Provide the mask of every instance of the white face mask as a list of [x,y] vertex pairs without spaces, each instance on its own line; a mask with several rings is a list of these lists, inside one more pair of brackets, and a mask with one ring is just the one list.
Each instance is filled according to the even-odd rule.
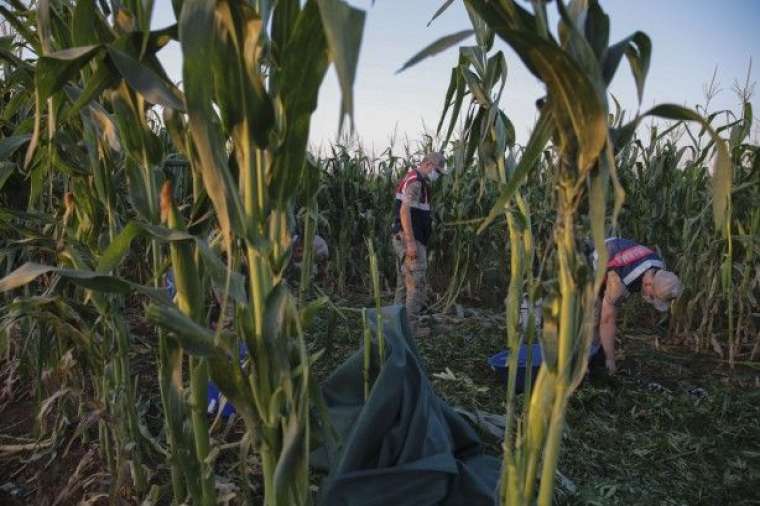
[[658,299],[653,297],[649,297],[642,294],[642,298],[648,303],[656,308],[660,312],[666,312],[669,310],[670,306],[669,302],[662,301]]
[[436,170],[438,169],[434,169],[428,174],[428,178],[431,182],[435,182],[440,176],[440,173]]

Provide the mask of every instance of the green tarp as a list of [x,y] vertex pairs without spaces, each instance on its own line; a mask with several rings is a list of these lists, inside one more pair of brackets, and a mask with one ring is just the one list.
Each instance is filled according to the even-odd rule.
[[[372,375],[375,380],[368,399],[364,402],[363,363],[362,349],[354,354],[334,372],[322,386],[322,392],[333,427],[339,436],[337,444],[326,444],[314,453],[312,462],[315,467],[329,472],[320,490],[320,504],[324,506],[359,506],[494,505],[501,460],[484,454],[477,434],[467,422],[434,393],[413,343],[410,339],[403,306],[391,306],[383,309],[383,325],[387,357],[381,369],[376,365]],[[372,357],[377,357],[377,346],[373,341]],[[371,320],[374,329],[374,314]]]

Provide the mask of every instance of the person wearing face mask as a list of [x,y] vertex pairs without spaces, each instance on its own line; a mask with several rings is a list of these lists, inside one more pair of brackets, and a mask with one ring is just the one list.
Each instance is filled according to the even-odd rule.
[[[606,276],[599,300],[595,309],[595,342],[600,342],[607,369],[611,374],[616,371],[615,350],[616,322],[617,312],[623,301],[627,299],[631,293],[639,292],[643,299],[661,312],[668,312],[671,302],[680,296],[683,290],[683,286],[677,275],[665,269],[665,264],[662,258],[653,250],[628,239],[612,237],[605,240],[608,257],[606,268]],[[598,269],[598,254],[593,250],[591,257],[594,268]]]
[[416,168],[411,168],[404,176],[396,187],[394,206],[395,217],[392,228],[392,242],[397,258],[397,286],[394,299],[396,304],[405,304],[410,328],[413,335],[423,335],[425,332],[418,328],[420,313],[426,302],[427,282],[426,276],[427,266],[427,244],[432,232],[432,224],[430,190],[430,183],[434,182],[444,170],[445,160],[441,153],[433,152],[426,155]]

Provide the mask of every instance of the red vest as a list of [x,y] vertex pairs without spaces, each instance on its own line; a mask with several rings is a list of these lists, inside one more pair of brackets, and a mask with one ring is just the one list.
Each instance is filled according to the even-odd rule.
[[413,234],[416,239],[426,246],[432,231],[432,219],[430,201],[430,189],[428,183],[420,173],[415,169],[410,169],[400,181],[396,187],[394,206],[394,212],[395,216],[392,228],[392,234],[401,231],[400,210],[404,191],[409,184],[416,182],[421,182],[421,188],[420,201],[417,203],[410,204],[410,211],[412,222]]

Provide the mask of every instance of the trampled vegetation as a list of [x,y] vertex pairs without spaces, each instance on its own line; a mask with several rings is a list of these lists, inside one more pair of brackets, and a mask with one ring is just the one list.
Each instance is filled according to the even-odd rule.
[[[253,2],[233,0],[172,0],[177,25],[150,31],[153,1],[10,0],[0,8],[8,33],[0,39],[2,110],[0,121],[0,415],[0,494],[43,503],[244,504],[288,505],[318,502],[322,476],[309,468],[311,451],[324,439],[319,384],[348,354],[373,338],[360,309],[390,303],[396,264],[389,238],[395,183],[424,151],[444,150],[452,173],[434,185],[436,230],[429,248],[431,282],[436,294],[425,317],[441,335],[419,346],[438,390],[454,406],[501,415],[502,436],[485,442],[503,460],[498,496],[502,504],[629,503],[654,498],[665,504],[750,501],[758,469],[756,372],[760,350],[760,206],[760,148],[751,142],[753,120],[748,82],[734,111],[714,111],[664,104],[630,118],[606,90],[618,70],[628,62],[641,100],[653,47],[647,35],[638,31],[620,42],[609,41],[609,20],[596,1],[534,2],[530,11],[515,1],[465,0],[472,28],[443,38],[414,56],[403,68],[474,35],[477,44],[460,48],[436,134],[417,146],[391,147],[377,157],[341,144],[316,157],[307,152],[310,121],[322,80],[331,65],[340,77],[343,118],[352,118],[353,87],[365,13],[340,0]],[[581,249],[586,239],[598,246],[613,233],[656,247],[687,288],[667,320],[656,321],[643,308],[631,308],[623,333],[634,336],[620,377],[584,385],[591,315],[603,278],[591,271]],[[508,108],[499,105],[507,79],[507,60],[495,41],[508,44],[547,90],[528,144],[517,146]],[[485,367],[486,354],[539,341],[547,357],[529,395],[516,395],[516,353],[505,390]],[[171,82],[155,54],[173,39],[181,44],[184,63],[181,89]],[[622,483],[621,463],[646,475],[645,459],[674,462],[683,481],[674,487],[668,466],[642,483]],[[629,416],[642,431],[642,417],[675,426],[646,437],[626,432],[627,454],[611,443]],[[208,417],[206,412],[210,380],[237,409],[234,418]],[[326,238],[332,253],[325,273],[310,274],[314,233]],[[544,302],[543,327],[519,324],[523,299]],[[297,232],[305,239],[301,273],[294,271],[291,238]],[[694,381],[683,361],[705,364],[710,380]],[[695,412],[717,427],[714,441],[695,422]],[[558,30],[546,24],[548,8],[559,9]],[[633,325],[633,315],[651,320],[655,333]],[[723,480],[708,489],[698,482],[700,474]],[[641,124],[647,116],[665,119],[647,130]],[[165,287],[170,270],[177,296],[170,298]],[[236,360],[243,345],[251,360]]]

